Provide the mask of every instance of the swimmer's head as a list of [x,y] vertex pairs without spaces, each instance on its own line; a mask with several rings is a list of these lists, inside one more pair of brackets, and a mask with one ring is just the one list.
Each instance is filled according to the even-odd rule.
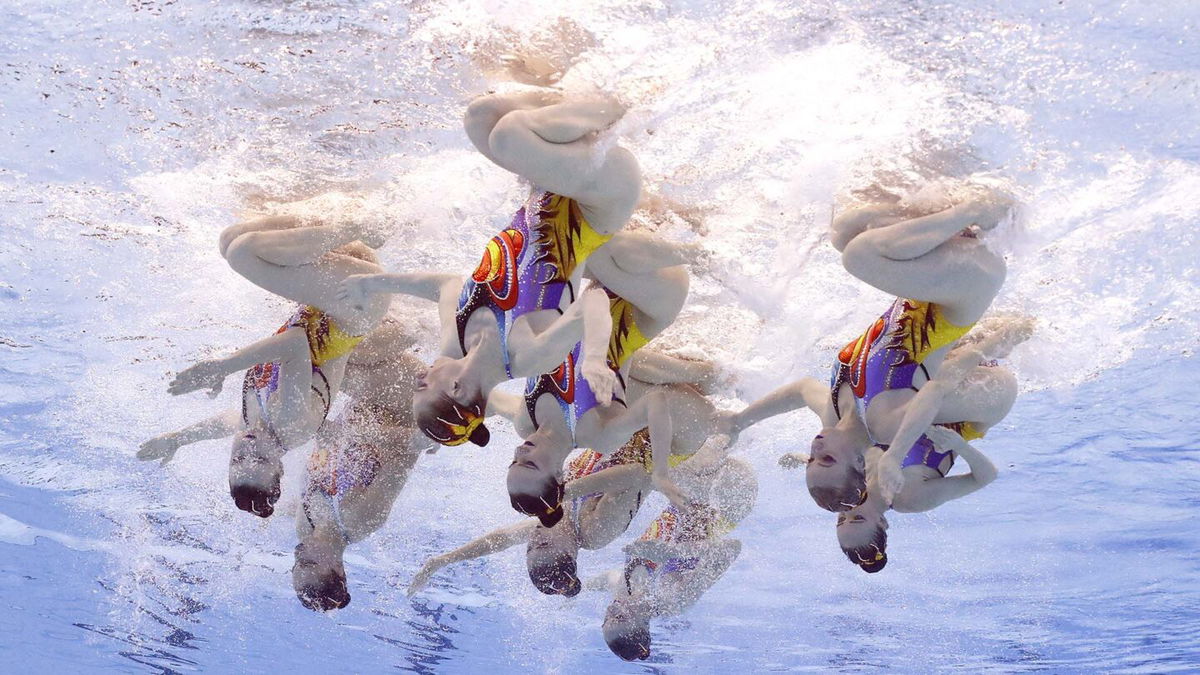
[[324,546],[318,541],[307,540],[301,543],[295,548],[295,562],[292,569],[293,587],[300,602],[308,609],[323,612],[346,607],[351,601],[341,555],[328,546]]
[[418,426],[427,437],[443,445],[454,446],[469,442],[479,446],[486,446],[490,439],[490,432],[484,424],[486,405],[486,394],[479,390],[469,391],[461,382],[463,360],[440,358],[419,379],[413,395],[413,410]]
[[254,429],[235,438],[229,466],[229,479],[230,493],[238,508],[263,518],[273,515],[274,505],[281,495],[280,483],[283,472],[282,456],[284,449],[274,439],[273,435],[261,429]]
[[644,660],[651,655],[651,639],[647,612],[640,611],[635,601],[627,596],[615,599],[608,607],[602,627],[603,635],[608,646],[613,653],[626,661]]
[[527,548],[527,567],[531,581],[541,593],[552,595],[576,596],[582,589],[582,584],[577,575],[577,564],[576,559],[578,548],[572,529],[568,524],[560,522],[556,527],[538,527],[534,530]]
[[543,426],[531,435],[515,449],[513,460],[508,469],[507,484],[512,507],[519,512],[537,517],[545,527],[553,527],[563,516],[562,500],[565,488],[562,478],[562,466],[564,458],[561,448],[547,427]]
[[811,496],[820,507],[835,512],[846,511],[861,504],[867,496],[864,453],[854,436],[840,429],[827,426],[814,438],[806,471],[806,481]]
[[868,501],[861,506],[837,515],[837,535],[840,547],[850,561],[869,573],[881,571],[887,563],[887,537],[886,532],[888,525],[882,509],[878,508],[873,501]]

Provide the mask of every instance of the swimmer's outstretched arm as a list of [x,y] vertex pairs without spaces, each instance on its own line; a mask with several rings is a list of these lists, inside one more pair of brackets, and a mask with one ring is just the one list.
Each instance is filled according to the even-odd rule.
[[142,443],[137,454],[138,459],[145,461],[160,460],[164,466],[171,461],[178,450],[183,446],[203,441],[229,437],[239,429],[241,420],[240,413],[234,409],[193,424],[182,429],[157,436]]
[[635,489],[645,480],[646,468],[639,463],[634,463],[610,467],[594,473],[578,478],[567,483],[563,500],[564,502],[576,497],[596,493],[622,492],[626,490]]
[[545,329],[522,343],[509,342],[510,370],[514,377],[533,377],[550,371],[559,366],[580,340],[582,332],[582,346],[578,367],[598,401],[610,401],[617,384],[617,375],[607,366],[607,354],[612,328],[609,298],[602,288],[594,287],[588,289]]
[[304,330],[292,328],[255,342],[225,357],[201,361],[177,374],[168,387],[169,394],[176,395],[208,388],[212,397],[222,389],[224,379],[229,375],[252,367],[259,364],[280,361],[285,367],[297,361],[310,359],[308,341]]
[[835,426],[838,421],[832,410],[829,387],[814,378],[806,377],[780,387],[757,400],[741,411],[732,415],[730,420],[731,432],[735,434],[759,422],[771,417],[804,407],[808,408],[819,416],[824,426]]
[[369,299],[378,294],[402,294],[437,302],[448,293],[454,295],[460,291],[464,278],[458,275],[435,273],[380,273],[375,274],[351,275],[341,282],[337,291],[337,298],[357,308],[365,307]]
[[893,503],[895,510],[902,512],[916,512],[927,511],[976,491],[994,481],[998,474],[998,469],[987,457],[962,438],[957,432],[944,427],[934,426],[926,430],[926,435],[940,451],[950,450],[966,461],[970,469],[969,473],[927,480],[918,485],[906,485]]
[[410,597],[425,588],[432,575],[442,568],[448,565],[489,555],[528,541],[532,533],[538,524],[536,519],[530,518],[517,523],[499,528],[447,553],[430,558],[415,576],[407,592]]

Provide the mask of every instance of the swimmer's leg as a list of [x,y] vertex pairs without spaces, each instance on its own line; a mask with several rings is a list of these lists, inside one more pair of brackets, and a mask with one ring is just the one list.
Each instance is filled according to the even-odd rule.
[[[312,389],[320,378],[314,376],[308,343],[301,328],[289,328],[284,334],[296,333],[299,337],[288,342],[289,349],[283,352],[279,361],[278,389],[273,393],[271,424],[274,433],[287,449],[291,449],[308,441],[324,419],[325,402],[318,400]],[[337,391],[332,389],[325,396],[331,396]]]
[[650,348],[644,348],[636,351],[630,362],[630,376],[642,382],[652,385],[683,384],[704,385],[716,378],[717,368],[711,361],[686,359],[671,356]]
[[624,114],[624,108],[613,99],[564,102],[539,108],[514,110],[502,116],[495,124],[488,138],[489,158],[504,168],[524,177],[540,188],[578,200],[591,227],[601,234],[613,234],[622,227],[633,211],[641,193],[640,168],[631,153],[615,144],[602,158],[593,157],[594,133],[609,126]]
[[1003,420],[1014,405],[1018,387],[1015,375],[1007,368],[995,366],[980,366],[975,368],[955,390],[953,395],[945,397],[935,418],[934,423],[970,422],[981,432]]
[[489,141],[492,131],[501,118],[513,111],[534,109],[556,104],[562,102],[562,95],[560,91],[545,89],[535,89],[506,94],[493,94],[477,98],[469,104],[464,120],[464,128],[473,145],[490,160],[499,165],[504,166],[493,154]]
[[[588,263],[596,280],[614,293],[628,301],[637,311],[635,319],[642,333],[648,336],[656,335],[666,329],[676,318],[684,305],[689,289],[689,276],[685,268],[679,265],[658,269],[648,273],[637,273],[626,270],[609,260],[600,260],[593,266],[590,258]],[[602,249],[591,256],[595,258],[602,253]]]
[[363,309],[356,309],[349,299],[340,300],[338,291],[340,283],[352,275],[381,273],[382,269],[373,259],[366,260],[330,250],[353,241],[343,228],[331,226],[318,226],[275,231],[250,231],[239,236],[227,247],[226,258],[232,268],[258,286],[297,303],[314,306],[333,317],[342,328],[351,334],[362,334],[370,330],[384,315],[390,302],[390,295],[377,295],[368,299]]
[[842,264],[848,272],[869,284],[894,295],[943,305],[951,315],[950,320],[961,324],[976,320],[988,307],[1002,284],[1006,273],[1004,261],[976,239],[963,238],[955,236],[979,219],[972,201],[936,214],[907,220],[889,226],[866,230],[849,241],[842,252]]

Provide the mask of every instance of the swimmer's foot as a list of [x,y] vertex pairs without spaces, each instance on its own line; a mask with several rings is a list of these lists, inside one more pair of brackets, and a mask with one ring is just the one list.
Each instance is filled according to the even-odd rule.
[[794,469],[806,467],[810,459],[809,455],[799,452],[792,452],[780,456],[778,462],[781,467],[787,469]]

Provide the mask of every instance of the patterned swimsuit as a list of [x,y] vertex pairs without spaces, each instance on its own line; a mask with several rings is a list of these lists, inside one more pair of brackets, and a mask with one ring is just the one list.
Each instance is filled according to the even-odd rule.
[[[576,440],[577,423],[586,413],[599,405],[594,393],[578,369],[583,344],[579,341],[564,360],[553,372],[527,379],[525,393],[526,410],[535,428],[539,427],[536,412],[536,404],[542,395],[550,394],[557,400],[575,447],[579,447]],[[623,369],[634,353],[649,342],[634,321],[633,307],[629,302],[605,289],[609,296],[612,327],[606,361],[609,368],[617,375],[618,384],[611,400],[624,406],[625,379]]]
[[[322,370],[324,363],[349,354],[366,336],[351,336],[344,331],[326,314],[311,306],[300,306],[275,334],[280,334],[292,328],[302,328],[307,337],[314,380],[311,392],[323,402],[326,416],[331,404],[331,387]],[[252,394],[259,406],[259,414],[271,429],[267,404],[271,396],[279,389],[280,361],[257,364],[246,371],[243,381],[243,397],[242,418],[247,427],[251,424],[247,407],[248,394]],[[324,387],[316,386],[318,378]]]
[[[865,421],[867,407],[874,397],[888,390],[907,389],[917,391],[914,381],[917,370],[922,370],[926,381],[931,378],[924,362],[930,354],[951,344],[967,333],[973,325],[958,326],[945,319],[942,309],[934,303],[898,298],[886,312],[862,335],[845,346],[840,352],[832,371],[830,387],[835,413],[840,417],[839,395],[842,384],[850,384],[860,417]],[[902,466],[922,464],[935,469],[944,476],[953,464],[953,452],[940,453],[926,436],[922,435],[903,458]],[[939,425],[956,430],[968,440],[982,437],[969,422]]]
[[584,218],[578,203],[572,199],[548,192],[536,193],[516,212],[510,225],[490,240],[478,266],[463,285],[456,312],[456,322],[460,348],[466,354],[466,327],[475,310],[485,307],[491,310],[497,322],[506,374],[512,378],[509,336],[516,320],[529,313],[549,309],[561,311],[576,298],[572,280],[576,272],[589,256],[613,236],[598,234]]

